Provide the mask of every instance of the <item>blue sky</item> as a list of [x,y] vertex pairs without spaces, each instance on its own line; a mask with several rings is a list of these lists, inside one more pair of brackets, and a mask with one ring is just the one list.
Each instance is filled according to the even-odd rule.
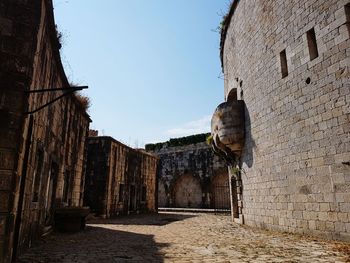
[[142,147],[145,143],[163,141],[173,138],[209,131],[211,116],[217,105],[223,101],[223,80],[219,78],[221,71],[219,56],[219,33],[215,31],[228,7],[229,0],[102,0],[54,0],[56,24],[63,35],[62,59],[68,78],[74,83],[89,86],[89,90],[84,93],[91,98],[92,104],[89,113],[93,121],[91,128],[99,130],[100,135],[108,135],[133,147]]

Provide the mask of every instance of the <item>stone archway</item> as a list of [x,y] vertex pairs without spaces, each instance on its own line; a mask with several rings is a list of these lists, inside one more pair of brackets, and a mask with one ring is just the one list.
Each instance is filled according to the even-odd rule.
[[183,175],[178,178],[174,186],[173,191],[175,202],[175,207],[194,208],[200,208],[202,205],[202,191],[200,181],[199,179],[189,174],[185,175]]
[[166,207],[167,205],[167,198],[166,189],[164,184],[160,179],[158,182],[158,207]]
[[229,175],[226,173],[221,173],[214,176],[211,183],[211,207],[215,209],[230,209],[230,194],[229,179]]

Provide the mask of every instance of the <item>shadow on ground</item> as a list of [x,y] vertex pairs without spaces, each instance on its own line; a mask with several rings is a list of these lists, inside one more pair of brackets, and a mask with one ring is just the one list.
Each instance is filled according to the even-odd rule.
[[177,213],[161,212],[163,213],[153,214],[132,215],[126,216],[121,216],[109,219],[105,219],[97,218],[89,219],[87,223],[90,224],[103,224],[134,225],[152,225],[161,226],[169,224],[177,221],[181,221],[189,218],[196,217],[196,215],[191,213],[186,214],[182,213],[182,214]]
[[18,259],[17,263],[23,263],[74,262],[96,262],[100,263],[109,262],[164,262],[160,249],[169,245],[168,244],[156,243],[153,235],[147,235],[110,229],[108,226],[87,226],[85,231],[73,234],[69,234],[55,233],[40,241],[36,246],[29,250]]

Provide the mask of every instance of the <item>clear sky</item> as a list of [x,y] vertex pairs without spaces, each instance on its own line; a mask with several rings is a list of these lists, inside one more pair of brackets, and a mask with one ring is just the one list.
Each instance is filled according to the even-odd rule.
[[92,103],[89,113],[93,121],[91,128],[99,130],[100,135],[108,135],[133,147],[141,147],[146,143],[163,141],[173,138],[210,131],[210,118],[217,105],[224,100],[219,53],[220,34],[216,30],[228,8],[229,0],[102,0],[54,0],[56,22],[59,31],[63,33],[63,46],[61,54],[66,73],[70,81],[80,85],[88,85],[90,89],[84,93],[91,98]]

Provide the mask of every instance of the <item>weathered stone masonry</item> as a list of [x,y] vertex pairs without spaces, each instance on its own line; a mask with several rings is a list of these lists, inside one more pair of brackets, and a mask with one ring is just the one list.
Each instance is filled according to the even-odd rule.
[[111,137],[104,136],[96,137],[89,137],[87,141],[88,149],[85,195],[84,203],[91,208],[91,211],[97,215],[108,218],[115,215],[145,212],[157,212],[156,199],[156,183],[157,157],[143,151],[133,149],[117,141]]
[[83,106],[75,95],[69,95],[32,115],[25,112],[34,110],[55,98],[63,94],[63,91],[29,94],[25,91],[32,90],[59,88],[68,88],[69,84],[65,75],[61,62],[59,52],[60,45],[58,41],[54,22],[52,2],[48,0],[20,1],[13,0],[9,1],[0,1],[0,262],[10,262],[14,250],[18,252],[31,245],[34,240],[52,227],[54,208],[65,206],[82,206],[84,182],[83,178],[84,164],[84,145],[90,120]]
[[246,0],[234,2],[230,12],[224,22],[221,43],[221,54],[225,83],[225,97],[245,101],[245,143],[240,160],[245,173],[241,173],[243,187],[242,192],[241,215],[244,223],[269,229],[318,235],[333,239],[350,240],[350,106],[350,41],[349,36],[350,12],[350,4],[348,0],[288,1],[261,1]]
[[204,208],[213,208],[230,209],[229,194],[229,180],[227,168],[225,162],[215,155],[210,147],[204,142],[184,146],[172,147],[164,147],[154,152],[159,158],[159,166],[157,174],[158,180],[158,207],[181,207]]

